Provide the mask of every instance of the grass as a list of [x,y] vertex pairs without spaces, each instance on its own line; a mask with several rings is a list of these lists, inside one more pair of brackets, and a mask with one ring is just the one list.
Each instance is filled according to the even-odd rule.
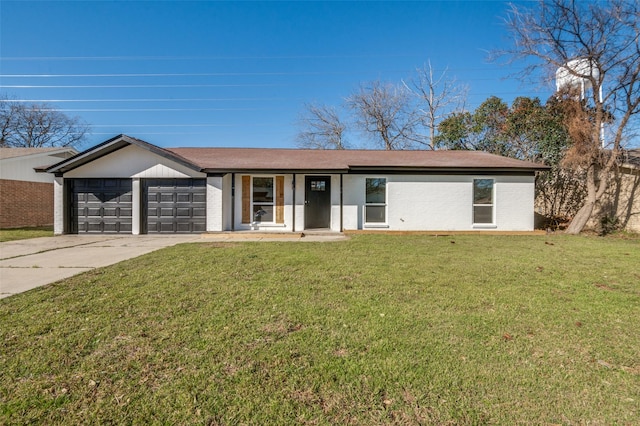
[[535,237],[473,236],[444,237],[359,235],[344,243],[201,243],[176,246],[0,301],[0,424],[8,424],[408,424],[637,424],[640,414],[640,240],[590,237],[546,236]]
[[4,229],[0,229],[0,242],[4,242],[18,240],[33,238],[44,237],[53,237],[53,227],[49,226],[44,227],[34,227],[24,228]]

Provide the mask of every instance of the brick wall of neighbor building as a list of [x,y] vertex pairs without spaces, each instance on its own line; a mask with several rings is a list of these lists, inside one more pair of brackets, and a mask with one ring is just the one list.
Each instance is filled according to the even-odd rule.
[[2,179],[0,182],[0,228],[10,228],[53,225],[53,199],[53,183],[19,181]]
[[604,214],[617,218],[619,226],[629,231],[636,232],[640,232],[640,169],[622,169],[615,180],[612,183],[612,187],[607,194],[608,198],[606,198],[602,209]]

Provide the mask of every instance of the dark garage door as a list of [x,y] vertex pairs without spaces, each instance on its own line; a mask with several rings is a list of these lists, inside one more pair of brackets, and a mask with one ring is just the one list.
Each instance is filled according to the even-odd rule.
[[132,179],[71,179],[69,192],[71,200],[69,211],[70,233],[132,233]]
[[143,214],[146,218],[146,233],[194,233],[206,231],[206,179],[145,179],[144,184],[144,210]]

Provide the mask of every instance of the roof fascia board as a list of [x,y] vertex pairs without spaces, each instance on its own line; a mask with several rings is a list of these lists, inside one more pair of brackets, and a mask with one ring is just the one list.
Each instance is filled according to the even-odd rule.
[[536,170],[532,169],[515,169],[493,168],[468,168],[470,169],[436,168],[431,169],[423,168],[364,168],[356,170],[332,169],[298,169],[294,170],[286,169],[205,169],[204,171],[210,175],[221,175],[229,173],[260,174],[307,174],[311,175],[326,174],[351,174],[355,175],[370,174],[405,175],[440,175],[444,174],[463,175],[494,174],[492,175],[509,175],[532,176]]
[[493,167],[489,166],[461,167],[423,167],[401,166],[350,166],[349,171],[351,173],[385,172],[402,174],[443,172],[450,173],[456,173],[461,172],[465,173],[490,172],[522,172],[531,173],[538,171],[549,170],[551,167],[540,165],[537,167]]
[[110,139],[91,148],[62,161],[47,168],[46,171],[50,173],[67,172],[83,165],[96,159],[116,151],[128,145],[125,141],[124,143],[121,136]]
[[119,135],[78,154],[70,158],[48,167],[45,171],[51,173],[65,173],[118,150],[130,145],[134,145],[151,152],[162,157],[178,163],[193,170],[200,172],[202,169],[196,165],[188,161],[183,158],[158,147],[147,142],[124,135]]
[[339,174],[348,173],[348,170],[344,169],[254,169],[234,168],[232,169],[204,169],[203,171],[209,174],[243,173],[250,174]]

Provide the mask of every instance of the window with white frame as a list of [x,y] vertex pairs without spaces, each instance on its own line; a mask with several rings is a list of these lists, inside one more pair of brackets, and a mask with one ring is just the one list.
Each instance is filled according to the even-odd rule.
[[370,224],[386,223],[386,178],[366,178],[365,220],[365,223]]
[[275,202],[274,191],[274,177],[253,177],[252,182],[252,222],[274,222],[274,206]]
[[473,224],[493,224],[494,220],[494,179],[473,179]]

